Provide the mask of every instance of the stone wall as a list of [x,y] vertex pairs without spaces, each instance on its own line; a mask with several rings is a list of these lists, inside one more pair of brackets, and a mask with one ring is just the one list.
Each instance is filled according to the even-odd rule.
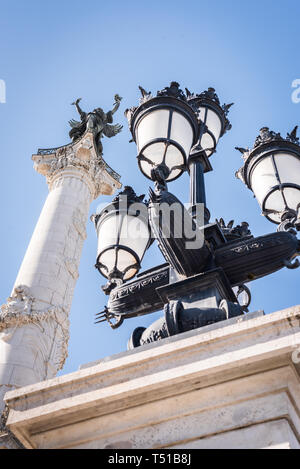
[[267,315],[253,313],[182,334],[117,355],[83,367],[77,372],[12,391],[8,392],[5,397],[9,412],[7,426],[16,438],[27,448],[149,448],[300,448],[300,306]]

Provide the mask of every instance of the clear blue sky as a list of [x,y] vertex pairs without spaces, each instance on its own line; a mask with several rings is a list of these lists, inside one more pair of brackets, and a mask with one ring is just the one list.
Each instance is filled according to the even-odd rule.
[[[123,132],[113,139],[103,141],[105,159],[122,177],[122,182],[133,186],[138,193],[145,193],[150,183],[137,170],[135,145],[127,143],[130,137],[123,111],[137,102],[139,84],[153,92],[175,80],[196,93],[214,85],[223,102],[236,102],[231,109],[232,130],[221,139],[217,152],[211,159],[214,169],[206,178],[208,204],[213,219],[222,216],[225,220],[248,221],[255,236],[275,231],[276,227],[262,217],[257,203],[251,194],[233,174],[241,165],[240,155],[233,147],[251,145],[261,127],[266,125],[284,134],[299,123],[300,105],[291,101],[291,82],[300,77],[299,57],[300,45],[299,24],[300,0],[225,0],[146,1],[56,0],[44,2],[37,0],[0,0],[0,78],[6,81],[8,102],[0,105],[1,209],[2,222],[0,252],[1,277],[0,300],[4,302],[9,294],[47,194],[45,178],[33,171],[31,156],[39,147],[55,147],[68,142],[68,120],[77,116],[70,104],[77,97],[83,97],[82,107],[88,110],[99,105],[108,111],[112,107],[114,93],[119,93],[124,98],[115,120],[125,126]],[[107,302],[99,287],[105,282],[93,267],[96,256],[96,237],[93,226],[89,221],[87,239],[83,250],[79,277],[71,311],[71,336],[68,359],[62,373],[73,371],[81,364],[125,350],[131,331],[138,325],[148,325],[161,314],[156,314],[126,321],[120,329],[113,331],[106,325],[93,325],[93,317]],[[299,271],[285,270],[251,284],[253,298],[251,310],[264,309],[267,313],[299,303]],[[188,199],[188,179],[186,174],[168,187],[185,201]],[[162,259],[157,247],[152,247],[145,257],[143,267],[147,268],[159,263]],[[91,214],[99,203],[110,199],[104,196],[93,203]]]

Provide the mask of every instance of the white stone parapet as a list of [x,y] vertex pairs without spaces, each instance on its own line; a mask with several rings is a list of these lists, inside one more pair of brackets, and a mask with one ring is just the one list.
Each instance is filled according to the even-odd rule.
[[37,171],[46,177],[49,188],[49,193],[36,226],[15,282],[11,295],[0,311],[0,415],[3,408],[3,396],[7,390],[30,384],[53,377],[63,365],[67,356],[69,329],[68,316],[78,275],[78,270],[83,244],[86,237],[86,226],[90,203],[101,194],[111,195],[121,185],[116,175],[97,154],[92,133],[87,132],[81,139],[69,145],[50,151],[44,150],[33,156],[34,166]]
[[192,449],[208,449],[231,448],[237,449],[280,448],[300,449],[300,306],[266,315],[252,313],[142,346],[134,350],[101,360],[96,364],[90,364],[76,372],[6,393],[5,399],[9,409],[7,425],[12,433],[26,448],[47,449],[71,448],[75,449],[134,449],[138,448],[151,449],[171,448]]

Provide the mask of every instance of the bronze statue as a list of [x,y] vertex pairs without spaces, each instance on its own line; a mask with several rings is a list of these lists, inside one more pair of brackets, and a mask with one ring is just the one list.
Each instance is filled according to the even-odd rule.
[[101,141],[102,137],[105,136],[109,138],[118,134],[121,130],[123,126],[119,124],[111,125],[113,121],[113,115],[119,108],[122,98],[116,93],[114,106],[112,110],[106,113],[101,108],[97,108],[92,111],[87,113],[82,110],[79,105],[81,97],[71,104],[75,105],[81,119],[81,123],[73,119],[68,122],[72,128],[69,133],[70,138],[74,141],[81,137],[87,130],[91,131],[94,135],[95,140],[99,155],[103,155],[103,147]]

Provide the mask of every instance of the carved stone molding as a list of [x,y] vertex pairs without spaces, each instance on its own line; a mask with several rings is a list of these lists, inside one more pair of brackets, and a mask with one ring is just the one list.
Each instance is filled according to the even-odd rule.
[[30,317],[32,309],[32,305],[34,301],[34,297],[30,293],[29,287],[22,285],[19,286],[15,287],[13,294],[7,299],[7,303],[1,306],[0,311],[0,330],[4,328],[1,324],[7,324],[11,318],[16,317],[20,314],[24,315],[24,317]]
[[41,310],[34,309],[34,304],[35,300],[28,287],[21,285],[14,289],[12,296],[7,299],[7,303],[2,305],[0,308],[0,330],[2,340],[5,340],[5,332],[10,329],[30,324],[37,324],[43,328],[43,323],[54,321],[57,326],[58,326],[60,339],[56,340],[57,350],[56,355],[51,359],[52,363],[58,370],[62,368],[68,355],[67,349],[69,338],[69,322],[65,308],[59,305],[51,306]]
[[34,167],[38,172],[46,177],[48,185],[51,191],[54,181],[67,170],[78,170],[83,173],[86,179],[94,188],[93,192],[94,199],[101,194],[108,195],[112,195],[116,189],[121,188],[120,175],[111,168],[98,153],[94,141],[94,135],[90,132],[86,132],[80,140],[76,140],[75,142],[58,148],[48,149],[39,149],[37,154],[32,156],[34,163]]

